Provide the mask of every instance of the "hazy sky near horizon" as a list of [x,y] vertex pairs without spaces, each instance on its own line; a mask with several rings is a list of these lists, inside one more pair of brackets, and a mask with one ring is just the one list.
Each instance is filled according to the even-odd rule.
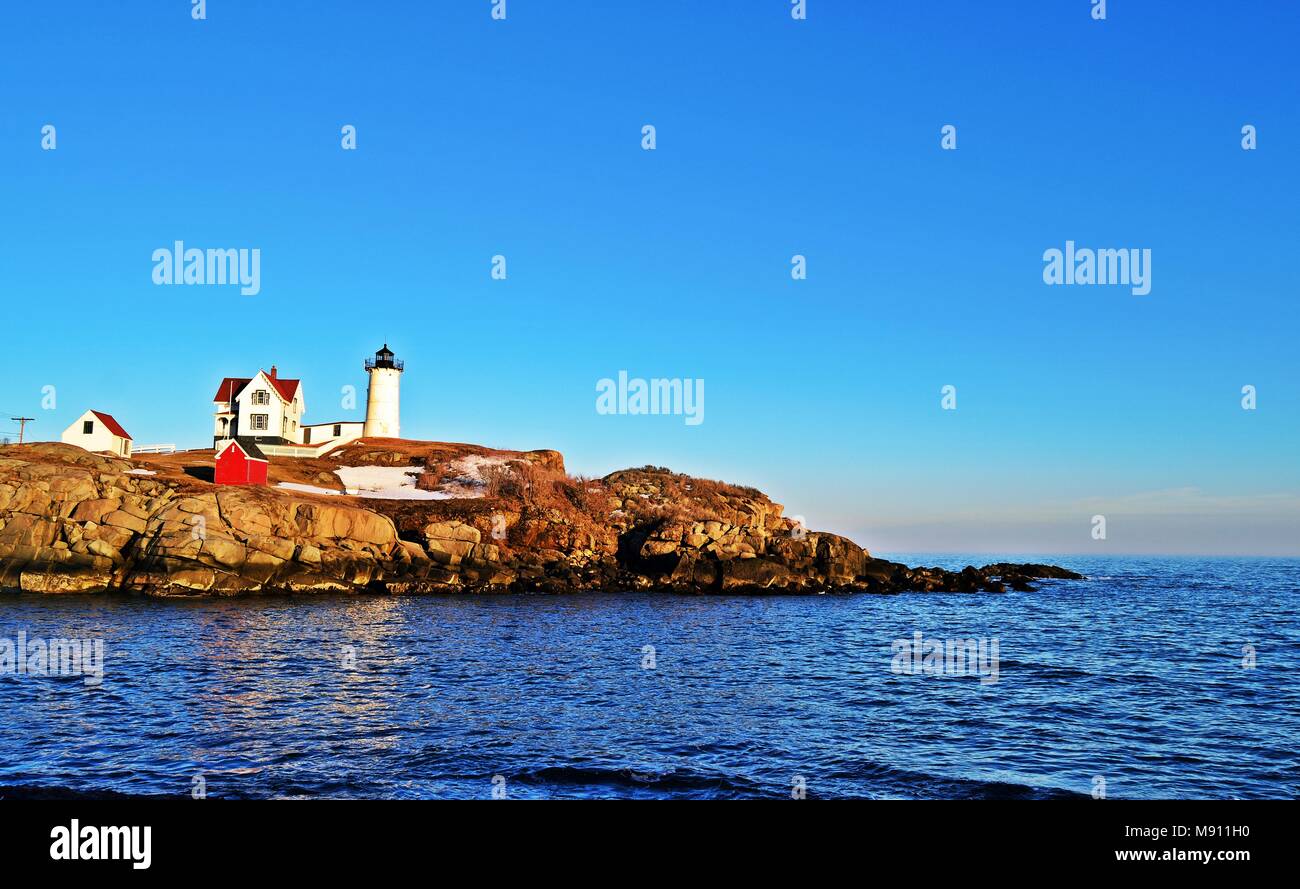
[[[807,21],[792,20],[787,0],[579,3],[509,0],[506,21],[491,19],[491,0],[421,3],[208,0],[206,22],[176,0],[144,4],[11,4],[0,47],[0,289],[9,343],[0,355],[0,412],[35,417],[30,436],[50,440],[87,407],[113,413],[139,442],[210,443],[212,395],[220,379],[270,368],[304,380],[308,422],[363,418],[366,357],[386,341],[404,361],[402,428],[407,437],[562,450],[571,472],[595,475],[646,462],[759,487],[815,528],[843,532],[874,551],[1300,554],[1300,377],[1297,373],[1297,200],[1300,182],[1294,4],[1109,3],[1106,21],[1093,21],[1089,1],[896,3],[809,0]],[[235,286],[154,286],[152,252],[180,240],[192,247],[260,249],[261,293],[243,297]],[[1070,240],[1081,247],[1150,249],[1151,293],[1138,297],[1122,286],[1046,286],[1043,253]],[[597,414],[596,381],[619,374],[704,380],[704,419]],[[940,149],[940,129],[957,126],[957,151]],[[791,279],[792,255],[807,256],[807,280]],[[357,150],[341,149],[341,126],[356,126]],[[343,386],[360,390],[357,410],[341,409]],[[1258,150],[1241,149],[1245,124],[1258,128]],[[40,149],[44,125],[57,127],[57,150]],[[507,257],[507,280],[489,277],[495,254]],[[941,387],[956,387],[957,410],[941,409]],[[1257,410],[1242,410],[1244,385],[1257,387]],[[1107,516],[1107,540],[1091,538],[1096,514]],[[645,124],[656,126],[656,150],[641,149]],[[42,407],[44,386],[55,386],[56,407]]]

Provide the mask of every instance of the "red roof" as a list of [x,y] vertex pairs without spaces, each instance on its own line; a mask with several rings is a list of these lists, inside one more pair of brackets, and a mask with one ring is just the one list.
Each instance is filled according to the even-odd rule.
[[132,441],[131,437],[111,415],[92,410],[91,413],[101,421],[110,432],[114,435]]
[[232,378],[228,377],[223,379],[213,400],[215,402],[220,402],[224,403],[233,401],[238,394],[251,380],[247,378]]
[[227,450],[232,447],[237,448],[248,460],[255,460],[269,464],[269,460],[256,444],[246,444],[235,439],[227,439],[224,443],[219,446],[216,452],[216,456],[219,457]]
[[[248,378],[232,378],[228,377],[223,379],[213,400],[214,402],[225,403],[234,401],[247,385],[252,381]],[[284,401],[290,402],[297,393],[300,383],[300,379],[282,379],[266,375]]]
[[300,382],[298,379],[287,379],[271,378],[271,381],[278,390],[286,402],[292,401],[298,390]]

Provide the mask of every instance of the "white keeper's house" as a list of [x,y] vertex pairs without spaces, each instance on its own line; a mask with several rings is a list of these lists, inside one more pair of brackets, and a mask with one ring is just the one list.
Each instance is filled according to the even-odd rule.
[[251,378],[226,377],[222,380],[214,398],[213,426],[214,448],[219,449],[232,438],[255,445],[266,455],[288,457],[315,457],[363,436],[396,437],[400,434],[399,387],[403,365],[385,345],[365,366],[369,379],[366,420],[302,424],[306,408],[301,379],[280,378],[274,364],[269,372],[260,370]]
[[358,420],[316,424],[302,424],[302,417],[307,409],[301,380],[280,378],[274,364],[269,372],[261,370],[252,378],[227,377],[222,380],[214,398],[214,448],[220,448],[231,438],[255,444],[265,453],[276,456],[313,457],[362,436],[364,424]]

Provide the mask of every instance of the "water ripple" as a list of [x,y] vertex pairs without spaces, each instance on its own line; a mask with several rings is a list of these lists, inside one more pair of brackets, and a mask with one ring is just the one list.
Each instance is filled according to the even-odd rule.
[[[1293,560],[1060,559],[1093,579],[995,596],[933,595],[740,598],[594,594],[568,597],[320,598],[160,601],[128,597],[0,596],[0,638],[103,638],[106,647],[104,685],[94,688],[73,677],[0,676],[0,796],[96,794],[187,795],[198,774],[215,797],[489,797],[502,782],[511,797],[786,797],[802,785],[810,798],[897,797],[1045,798],[1088,794],[1102,777],[1110,797],[1294,797],[1300,790],[1300,627],[1295,616],[1300,564]],[[998,682],[983,684],[978,676],[901,675],[891,671],[892,644],[917,632],[934,639],[999,639]],[[986,558],[920,559],[954,568]]]

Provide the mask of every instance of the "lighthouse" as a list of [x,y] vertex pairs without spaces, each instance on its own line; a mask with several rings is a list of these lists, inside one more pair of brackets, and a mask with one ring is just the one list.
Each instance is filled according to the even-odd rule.
[[369,376],[366,416],[363,433],[365,437],[377,437],[400,438],[400,408],[399,391],[403,362],[396,358],[385,343],[373,358],[366,359],[364,367]]

